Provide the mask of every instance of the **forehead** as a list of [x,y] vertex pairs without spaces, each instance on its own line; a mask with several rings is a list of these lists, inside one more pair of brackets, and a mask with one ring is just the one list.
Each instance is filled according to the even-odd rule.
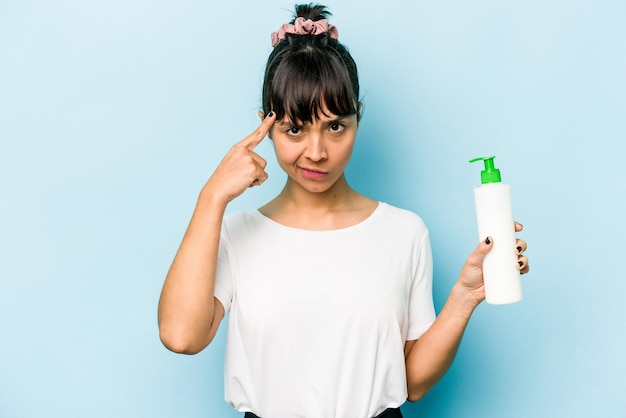
[[[333,119],[340,115],[347,115],[356,113],[356,104],[357,100],[348,75],[341,72],[336,68],[326,68],[293,68],[289,71],[282,67],[276,72],[268,89],[265,108],[275,110],[279,118],[285,118],[294,123],[311,123],[317,120],[324,120]],[[315,64],[320,67],[320,62]]]
[[348,115],[340,116],[335,114],[331,112],[324,108],[325,111],[316,116],[317,115],[311,115],[311,121],[306,121],[298,120],[292,121],[290,117],[286,113],[282,119],[276,122],[277,124],[285,126],[290,126],[294,124],[301,125],[321,123],[322,124],[337,122],[342,121],[356,117],[356,115]]
[[296,117],[294,121],[286,112],[282,119],[276,122],[281,125],[291,125],[295,123],[301,125],[313,123],[326,123],[349,119],[356,116],[355,114],[349,115],[345,115],[341,116],[336,114],[332,112],[325,106],[320,106],[319,112],[310,115],[308,119],[304,120]]

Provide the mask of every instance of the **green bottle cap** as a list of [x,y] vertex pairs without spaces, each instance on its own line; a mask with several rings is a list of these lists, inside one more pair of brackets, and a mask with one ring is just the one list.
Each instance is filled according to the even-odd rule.
[[494,160],[495,156],[489,157],[481,157],[470,160],[470,163],[473,163],[477,161],[484,161],[484,165],[485,169],[481,173],[481,180],[482,184],[495,183],[501,182],[501,175],[499,169],[495,168],[493,158]]

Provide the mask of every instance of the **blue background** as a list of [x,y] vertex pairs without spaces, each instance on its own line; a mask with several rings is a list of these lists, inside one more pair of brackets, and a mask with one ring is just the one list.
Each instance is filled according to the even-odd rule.
[[[270,48],[270,34],[289,18],[292,1],[239,2],[140,0],[78,1],[0,0],[0,417],[239,417],[223,401],[224,326],[213,345],[195,357],[166,352],[157,338],[156,308],[162,282],[190,217],[199,190],[230,146],[257,127],[262,71]],[[524,302],[508,306],[480,305],[472,319],[452,369],[423,401],[402,407],[406,417],[622,417],[626,412],[624,321],[626,317],[624,260],[626,168],[623,159],[626,148],[626,3],[616,0],[500,2],[496,0],[428,2],[393,1],[368,5],[360,0],[329,1],[342,41],[349,46],[360,68],[364,110],[357,147],[347,177],[361,193],[420,213],[431,230],[435,263],[435,302],[440,310],[466,256],[477,243],[472,190],[479,182],[479,167],[467,163],[470,158],[493,154],[513,192],[515,217],[527,226],[520,236],[528,241],[532,272],[524,278]],[[272,146],[267,140],[256,149],[269,160],[270,181],[235,200],[230,210],[257,208],[280,190],[285,179],[272,157]]]

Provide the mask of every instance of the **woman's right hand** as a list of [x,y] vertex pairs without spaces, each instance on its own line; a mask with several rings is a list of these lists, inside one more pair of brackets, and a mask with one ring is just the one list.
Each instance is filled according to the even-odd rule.
[[239,196],[248,188],[261,185],[268,177],[265,169],[267,162],[260,156],[254,152],[255,147],[262,141],[269,132],[276,119],[275,112],[269,112],[260,125],[255,131],[233,146],[221,162],[203,188],[203,192],[207,192],[227,203]]

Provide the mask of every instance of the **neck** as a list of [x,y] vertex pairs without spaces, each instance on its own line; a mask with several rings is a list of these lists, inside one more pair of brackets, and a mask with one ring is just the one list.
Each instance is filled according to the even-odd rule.
[[284,188],[278,196],[266,205],[259,209],[262,214],[284,225],[303,229],[316,230],[332,230],[354,225],[364,220],[374,211],[378,203],[354,191],[348,184],[343,175],[331,188],[323,192],[312,192],[301,187],[296,183],[288,180]]
[[312,192],[305,189],[296,183],[288,179],[281,193],[277,196],[277,200],[283,204],[299,210],[312,212],[341,210],[350,205],[358,194],[349,186],[344,174],[328,190],[321,192]]

